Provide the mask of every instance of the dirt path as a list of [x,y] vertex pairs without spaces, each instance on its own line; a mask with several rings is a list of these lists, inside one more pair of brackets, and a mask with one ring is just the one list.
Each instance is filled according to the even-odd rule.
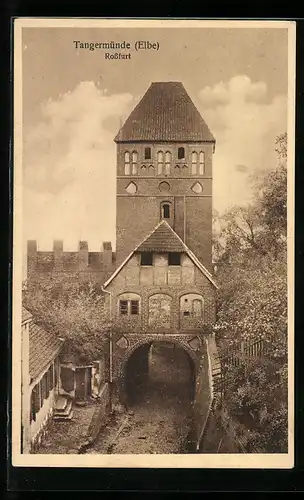
[[129,413],[123,414],[115,418],[99,436],[96,443],[87,453],[113,453],[118,454],[139,453],[179,453],[181,448],[182,440],[186,429],[184,420],[187,414],[187,409],[181,405],[177,398],[165,396],[160,399],[158,391],[152,389],[147,394],[149,399],[140,404],[135,405]]
[[165,356],[155,354],[150,369],[150,379],[146,388],[143,399],[134,405],[129,412],[115,417],[100,435],[92,448],[87,453],[135,454],[149,453],[154,454],[181,453],[181,447],[188,430],[186,418],[189,414],[190,409],[189,390],[189,378],[183,374],[174,357],[170,360]]

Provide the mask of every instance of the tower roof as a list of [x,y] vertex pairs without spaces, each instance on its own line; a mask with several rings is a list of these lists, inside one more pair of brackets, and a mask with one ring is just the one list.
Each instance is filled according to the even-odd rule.
[[181,82],[153,82],[119,131],[115,138],[115,142],[149,141],[186,142],[215,142],[215,139],[185,89]]

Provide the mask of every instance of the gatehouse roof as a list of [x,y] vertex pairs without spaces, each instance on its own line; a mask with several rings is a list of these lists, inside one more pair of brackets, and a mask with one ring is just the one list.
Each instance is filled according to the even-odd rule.
[[137,251],[142,252],[185,252],[186,248],[183,242],[178,238],[176,238],[177,235],[167,223],[164,223],[157,226],[151,234],[137,247]]
[[181,82],[153,82],[119,131],[115,138],[115,142],[151,141],[182,142],[215,142],[215,139]]
[[185,252],[189,257],[200,270],[217,289],[218,287],[212,275],[205,267],[195,255],[187,246],[172,228],[166,220],[161,220],[156,226],[138,246],[133,250],[116,270],[108,280],[104,283],[103,288],[106,288],[114,278],[118,275],[120,271],[127,263],[135,252],[157,252],[161,253],[174,252]]

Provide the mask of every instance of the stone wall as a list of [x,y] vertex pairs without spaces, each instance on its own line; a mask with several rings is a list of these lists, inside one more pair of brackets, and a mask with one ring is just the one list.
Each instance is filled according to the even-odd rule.
[[200,439],[207,421],[209,414],[210,407],[212,400],[212,389],[210,377],[211,376],[208,355],[206,346],[205,342],[201,350],[202,354],[200,365],[200,369],[197,377],[197,381],[195,401],[193,414],[193,418],[195,429],[195,438],[197,444]]
[[[214,386],[214,381],[213,379],[215,371],[218,370],[218,353],[216,344],[214,334],[209,334],[205,339],[206,352],[202,359],[200,377],[198,384],[198,389],[196,401],[197,407],[196,421],[197,423],[197,448],[203,451],[207,451],[209,445],[214,453],[219,444],[218,440],[222,437],[217,429],[217,424],[215,416],[216,412],[215,408],[218,401],[218,395]],[[209,435],[209,442],[207,445],[205,438],[207,432]]]
[[103,384],[99,393],[99,400],[100,402],[96,408],[87,432],[87,440],[89,444],[93,443],[96,439],[101,429],[107,424],[111,411],[111,401],[110,388],[108,383]]

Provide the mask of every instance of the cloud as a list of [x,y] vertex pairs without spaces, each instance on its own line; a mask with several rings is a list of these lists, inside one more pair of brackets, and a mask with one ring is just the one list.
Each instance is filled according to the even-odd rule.
[[96,86],[93,82],[82,82],[72,91],[60,96],[55,100],[50,100],[41,106],[41,121],[26,134],[24,142],[24,195],[23,195],[25,226],[24,239],[38,239],[39,247],[51,249],[53,239],[60,238],[64,240],[65,248],[76,248],[79,239],[88,239],[91,250],[99,250],[103,240],[112,240],[115,244],[115,200],[116,156],[114,138],[120,124],[120,118],[132,105],[132,98],[131,94],[110,95]]
[[252,82],[248,76],[244,75],[240,75],[230,79],[229,82],[221,82],[216,84],[212,87],[208,86],[200,91],[199,96],[203,103],[208,105],[219,104],[227,104],[233,101],[246,100],[246,101],[263,99],[267,94],[267,85],[263,82]]
[[226,82],[221,82],[211,87],[206,87],[200,91],[199,96],[201,104],[200,110],[216,139],[216,149],[213,159],[214,170],[213,181],[213,205],[220,213],[233,204],[245,204],[250,201],[251,191],[248,180],[250,175],[256,170],[263,170],[272,168],[276,162],[276,157],[274,149],[276,136],[286,131],[286,97],[282,95],[276,95],[270,102],[267,92],[267,86],[265,82],[252,82],[247,75],[239,75]]
[[[109,91],[103,90],[92,82],[82,82],[74,89],[56,99],[50,99],[41,106],[41,120],[24,135],[24,181],[23,198],[24,220],[24,245],[27,239],[38,239],[39,249],[51,249],[53,239],[64,239],[65,249],[76,249],[79,239],[87,239],[91,251],[99,251],[102,241],[109,240],[115,245],[116,189],[116,155],[114,137],[120,126],[120,120],[125,120],[140,97],[128,94],[110,95]],[[286,98],[279,95],[269,102],[266,83],[262,82],[251,82],[247,76],[238,76],[225,83],[221,82],[212,87],[205,87],[199,94],[201,112],[216,138],[216,150],[213,158],[214,166],[213,186],[214,206],[220,213],[231,205],[247,203],[250,198],[248,177],[255,169],[270,168],[275,164],[274,141],[277,135],[286,130]]]

